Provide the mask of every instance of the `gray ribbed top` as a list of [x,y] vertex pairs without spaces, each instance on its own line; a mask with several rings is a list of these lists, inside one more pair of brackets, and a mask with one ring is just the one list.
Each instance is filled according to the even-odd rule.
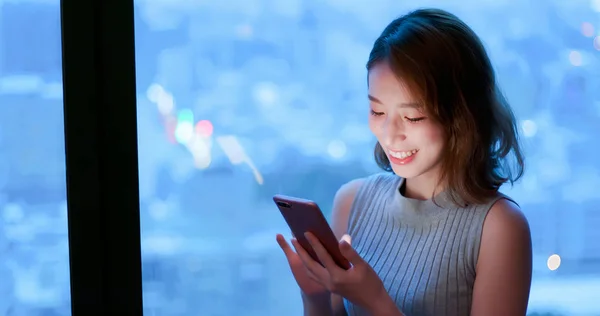
[[[475,277],[475,271],[484,219],[492,205],[499,199],[508,198],[500,193],[484,205],[471,205],[464,207],[459,207],[451,203],[448,195],[444,192],[435,197],[435,203],[431,200],[417,200],[404,197],[399,191],[405,180],[393,174],[385,173],[368,177],[356,194],[350,213],[348,228],[348,232],[352,237],[352,245],[359,253],[375,270],[383,281],[388,292],[405,315],[410,316],[430,315],[434,316],[469,315]],[[367,314],[358,307],[344,299],[347,314],[351,316]]]

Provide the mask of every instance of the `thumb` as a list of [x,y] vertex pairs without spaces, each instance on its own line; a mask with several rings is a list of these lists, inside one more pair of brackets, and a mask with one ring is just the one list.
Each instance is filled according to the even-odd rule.
[[349,235],[345,234],[341,239],[339,246],[341,252],[344,257],[354,265],[359,264],[364,261],[363,260],[353,247],[351,245],[351,238]]

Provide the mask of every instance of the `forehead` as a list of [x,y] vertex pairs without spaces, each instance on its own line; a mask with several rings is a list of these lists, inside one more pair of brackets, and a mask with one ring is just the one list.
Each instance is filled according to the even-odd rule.
[[380,100],[384,103],[401,103],[414,102],[416,101],[413,94],[409,90],[404,82],[393,72],[388,63],[383,62],[375,65],[369,70],[368,79],[368,85],[369,95],[374,97]]

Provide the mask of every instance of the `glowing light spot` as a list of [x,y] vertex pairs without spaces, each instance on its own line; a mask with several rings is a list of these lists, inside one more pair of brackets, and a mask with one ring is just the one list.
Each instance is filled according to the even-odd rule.
[[156,103],[159,111],[163,115],[167,115],[171,113],[174,109],[175,105],[173,96],[165,90],[161,85],[157,84],[152,84],[148,89],[146,94],[148,99],[152,102]]
[[247,158],[247,156],[244,150],[239,142],[235,136],[224,136],[216,138],[218,143],[232,164],[236,165],[245,162]]
[[212,161],[210,155],[200,155],[198,156],[194,156],[194,164],[196,168],[201,169],[205,169],[209,167]]
[[17,94],[34,93],[38,93],[42,89],[44,84],[44,80],[40,76],[34,75],[14,75],[12,76],[3,76],[0,80],[0,90],[4,93]]
[[256,182],[260,185],[264,184],[264,179],[262,175],[251,159],[248,156],[242,146],[239,142],[235,136],[221,136],[216,138],[217,142],[228,158],[230,162],[234,165],[245,163],[249,166],[252,171],[255,178]]
[[159,112],[163,115],[167,115],[171,113],[174,109],[174,100],[173,98],[170,94],[166,94],[161,97],[157,103],[157,105]]
[[600,51],[600,35],[599,35],[597,36],[596,36],[593,42],[593,45],[595,49]]
[[213,130],[214,128],[211,122],[207,120],[202,120],[197,123],[195,128],[197,134],[203,137],[209,137],[213,134]]
[[179,143],[184,144],[188,143],[192,138],[194,134],[194,127],[192,123],[187,121],[180,121],[177,125],[176,129],[175,130],[175,138]]
[[530,120],[524,120],[522,123],[522,128],[524,136],[529,137],[533,137],[537,132],[537,125],[534,121]]
[[189,109],[183,109],[179,111],[178,116],[178,120],[180,123],[185,122],[193,123],[194,119],[194,115],[192,111]]
[[547,265],[549,269],[553,271],[558,269],[559,268],[561,263],[561,259],[559,255],[555,254],[553,254],[548,258]]
[[582,34],[587,37],[592,37],[594,34],[594,27],[591,23],[587,22],[583,22],[581,28]]
[[590,3],[591,8],[595,11],[598,12],[600,12],[600,0],[591,0]]
[[327,150],[330,156],[336,159],[339,159],[346,155],[347,151],[346,144],[342,141],[338,140],[334,140],[329,143],[328,148]]
[[211,156],[211,147],[212,143],[210,139],[199,137],[193,137],[187,144],[188,149],[192,154],[194,158],[194,164],[196,168],[201,169],[205,169],[209,167],[212,161]]
[[160,95],[165,93],[165,92],[162,86],[158,84],[153,84],[148,87],[146,94],[147,98],[152,102],[158,102]]
[[574,66],[581,66],[582,64],[582,56],[580,52],[576,51],[571,51],[569,54],[569,59],[570,63]]
[[264,107],[268,107],[273,106],[276,102],[278,98],[277,87],[275,84],[268,82],[263,82],[265,83],[260,83],[255,86],[253,90],[253,94],[254,98],[260,105]]

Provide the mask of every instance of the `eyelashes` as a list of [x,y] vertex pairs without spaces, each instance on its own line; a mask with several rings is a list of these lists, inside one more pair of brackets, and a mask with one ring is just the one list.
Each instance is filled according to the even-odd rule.
[[426,118],[424,117],[412,118],[406,117],[404,118],[410,122],[415,123],[421,121],[422,121]]
[[[422,121],[426,119],[426,117],[419,117],[413,118],[404,116],[406,117],[403,118],[409,122],[414,123],[416,123]],[[371,115],[377,117],[382,116],[386,113],[382,112],[376,112],[371,109],[370,112]]]

